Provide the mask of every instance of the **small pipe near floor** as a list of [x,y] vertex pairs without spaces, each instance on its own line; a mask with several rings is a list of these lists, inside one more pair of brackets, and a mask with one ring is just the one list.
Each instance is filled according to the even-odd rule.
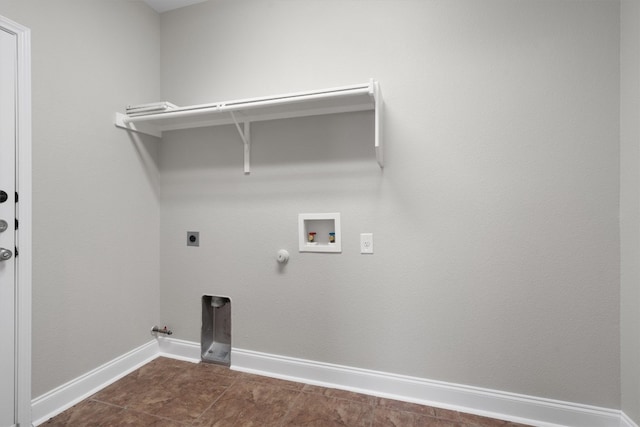
[[169,335],[173,335],[171,334],[174,333],[165,326],[162,329],[157,326],[154,326],[151,330],[152,333],[157,333]]

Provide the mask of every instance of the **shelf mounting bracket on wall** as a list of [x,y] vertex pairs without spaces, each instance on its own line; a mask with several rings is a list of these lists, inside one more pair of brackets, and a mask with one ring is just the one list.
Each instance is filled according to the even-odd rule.
[[379,83],[373,79],[370,79],[369,88],[369,93],[374,101],[374,117],[375,121],[374,138],[374,148],[377,162],[381,170],[384,166],[384,162],[382,146],[382,123],[383,111],[384,105],[380,88]]
[[244,121],[243,128],[241,128],[237,120],[233,111],[230,111],[231,116],[234,123],[242,140],[244,147],[244,173],[249,175],[250,171],[250,145],[251,141],[250,136],[250,121]]

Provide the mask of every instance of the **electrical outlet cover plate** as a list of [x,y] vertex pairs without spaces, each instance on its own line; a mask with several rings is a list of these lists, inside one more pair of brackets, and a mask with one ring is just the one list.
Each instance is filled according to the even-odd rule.
[[360,241],[361,253],[364,254],[372,254],[373,252],[373,233],[361,233],[360,237]]

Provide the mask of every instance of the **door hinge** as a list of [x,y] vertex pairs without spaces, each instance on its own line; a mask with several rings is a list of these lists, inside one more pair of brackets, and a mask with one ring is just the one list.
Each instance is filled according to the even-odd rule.
[[18,201],[18,193],[16,190],[15,195],[15,203],[19,202]]
[[19,255],[18,248],[14,246],[14,257],[17,257]]
[[17,218],[15,218],[15,230],[18,230],[19,226],[19,222]]

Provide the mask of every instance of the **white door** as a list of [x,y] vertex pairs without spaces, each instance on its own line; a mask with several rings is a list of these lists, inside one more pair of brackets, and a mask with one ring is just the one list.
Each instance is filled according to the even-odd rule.
[[15,216],[16,212],[15,198],[16,146],[16,103],[17,63],[17,35],[6,32],[0,28],[0,333],[2,344],[0,348],[0,427],[15,426],[17,409],[16,394],[16,377],[17,373],[16,356],[16,274],[14,253],[16,244]]

